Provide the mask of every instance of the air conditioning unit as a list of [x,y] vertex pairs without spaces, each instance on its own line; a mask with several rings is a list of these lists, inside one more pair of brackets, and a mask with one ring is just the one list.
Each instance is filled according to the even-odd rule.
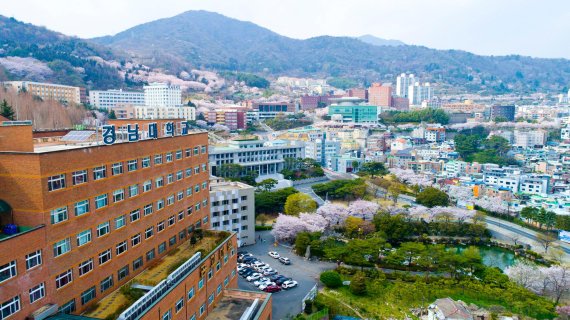
[[56,304],[47,304],[38,309],[32,313],[28,319],[35,320],[43,320],[57,313],[58,311],[58,305]]

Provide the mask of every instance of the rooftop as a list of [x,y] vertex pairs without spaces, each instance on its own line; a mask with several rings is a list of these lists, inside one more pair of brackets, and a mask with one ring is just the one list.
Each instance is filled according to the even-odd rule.
[[166,256],[150,265],[143,271],[126,284],[108,295],[96,304],[94,306],[92,310],[88,310],[84,315],[88,317],[103,319],[116,318],[144,295],[144,291],[133,287],[133,285],[138,285],[154,287],[180,267],[197,253],[201,251],[201,261],[205,260],[208,255],[228,239],[230,238],[231,234],[221,231],[205,231],[203,238],[193,245],[190,243],[190,239],[175,249],[169,252]]
[[222,298],[217,304],[215,309],[211,311],[206,319],[225,320],[229,320],[240,319],[246,313],[253,315],[246,319],[259,319],[259,314],[264,309],[264,305],[267,304],[271,296],[269,293],[257,292],[233,289],[227,289]]

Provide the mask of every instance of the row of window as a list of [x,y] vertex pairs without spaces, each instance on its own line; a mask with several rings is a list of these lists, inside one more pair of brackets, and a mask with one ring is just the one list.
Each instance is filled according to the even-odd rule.
[[[132,172],[138,170],[140,162],[140,168],[149,168],[151,165],[151,157],[147,156],[140,159],[134,159],[126,161],[126,172]],[[59,174],[48,177],[48,191],[53,191],[62,189],[67,186],[66,179],[66,174]],[[88,169],[75,171],[71,173],[72,185],[78,185],[88,182],[89,176]],[[91,171],[93,180],[96,181],[106,178],[108,173],[107,165],[94,167]],[[164,159],[168,163],[173,161],[173,153],[171,152],[164,154],[158,154],[153,156],[154,164],[157,165],[162,164]],[[110,175],[115,176],[123,174],[125,169],[125,163],[121,162],[116,162],[109,167],[111,168]],[[202,146],[200,147],[194,147],[194,154],[191,149],[186,149],[186,157],[192,156],[192,154],[197,155],[206,152],[206,146]],[[179,150],[174,153],[174,158],[178,160],[182,159],[183,154],[183,150]],[[206,165],[202,163],[202,171],[206,171],[207,169]]]
[[[225,199],[227,200],[218,201],[214,201],[212,202],[212,206],[227,205],[231,204],[230,203],[230,199]],[[235,204],[239,203],[240,199],[241,201],[245,201],[247,200],[247,196],[240,196],[242,197],[239,199],[237,198],[235,198],[231,199],[231,203],[234,204]]]
[[[208,183],[204,182],[201,184],[197,184],[193,187],[186,188],[186,189],[170,195],[166,199],[160,199],[156,201],[156,205],[154,209],[152,203],[144,206],[145,215],[151,214],[155,208],[157,212],[166,206],[173,205],[177,201],[181,201],[186,196],[190,196],[203,190],[208,190]],[[138,195],[140,189],[138,184],[133,184],[126,189],[119,189],[115,190],[109,194],[105,193],[94,197],[93,202],[95,210],[104,208],[109,205],[109,197],[115,203],[122,202],[126,197],[134,197]],[[50,218],[51,224],[57,224],[69,220],[69,211],[68,206],[64,206],[50,210]],[[89,199],[84,199],[73,204],[73,211],[76,216],[81,216],[91,212],[91,203]],[[143,193],[151,190],[152,186],[151,180],[146,180],[142,186]],[[162,176],[160,179],[156,179],[157,188],[162,186]],[[207,206],[207,201],[203,202],[203,206]]]
[[[53,248],[54,258],[69,252],[72,250],[72,239],[69,237],[54,243]],[[176,223],[176,217],[180,221],[184,219],[184,211],[180,211],[177,215],[172,215],[166,220],[159,222],[156,227],[156,232],[158,233],[164,230],[167,223],[169,227]],[[76,236],[76,246],[80,247],[91,242],[93,237],[91,228],[80,232]],[[111,232],[111,221],[107,221],[98,225],[95,232],[97,237],[103,237]],[[121,215],[114,219],[114,230],[120,229],[126,225],[127,215]],[[207,206],[207,201],[206,199],[201,202],[197,202],[195,206],[191,206],[186,209],[187,215],[191,215],[194,210],[198,211],[203,206]],[[128,215],[131,223],[141,219],[140,209],[132,210]],[[141,240],[141,232],[131,237],[131,246],[135,246],[139,244]],[[145,229],[145,239],[151,238],[154,234],[155,230],[155,226],[151,226]],[[152,203],[143,208],[143,212],[145,216],[152,214]],[[124,247],[117,245],[117,256],[127,250],[125,241],[124,241]],[[208,215],[201,220],[196,223],[198,229],[203,224],[208,224]]]

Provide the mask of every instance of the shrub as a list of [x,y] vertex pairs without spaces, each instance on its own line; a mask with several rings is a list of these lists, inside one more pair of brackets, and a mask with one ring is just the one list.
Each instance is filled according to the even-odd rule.
[[349,288],[350,292],[355,295],[360,295],[358,296],[366,295],[367,291],[366,284],[366,278],[364,273],[362,272],[357,272],[351,280],[351,282]]
[[337,288],[341,286],[342,285],[342,281],[340,276],[337,272],[333,271],[326,271],[320,274],[320,280],[326,287],[331,288]]

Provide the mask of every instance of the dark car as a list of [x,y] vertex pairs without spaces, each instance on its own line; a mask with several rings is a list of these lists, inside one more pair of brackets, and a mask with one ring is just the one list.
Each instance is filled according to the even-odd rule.
[[263,289],[263,291],[271,293],[273,293],[281,291],[281,287],[280,287],[276,285],[270,285],[272,286],[267,286],[267,287]]
[[285,277],[278,279],[275,281],[274,281],[276,284],[280,286],[281,285],[285,282],[287,281],[291,281],[292,279],[290,278]]
[[256,273],[256,271],[252,269],[249,269],[247,270],[241,274],[244,277],[246,277],[254,273]]
[[241,262],[245,263],[250,264],[256,261],[258,261],[258,259],[254,257],[247,257],[241,260],[243,261]]
[[273,282],[274,282],[279,279],[283,278],[287,278],[285,276],[281,275],[274,275],[268,278]]
[[243,270],[239,271],[239,274],[242,275],[245,273],[246,273],[250,271],[255,271],[251,268],[244,268]]

